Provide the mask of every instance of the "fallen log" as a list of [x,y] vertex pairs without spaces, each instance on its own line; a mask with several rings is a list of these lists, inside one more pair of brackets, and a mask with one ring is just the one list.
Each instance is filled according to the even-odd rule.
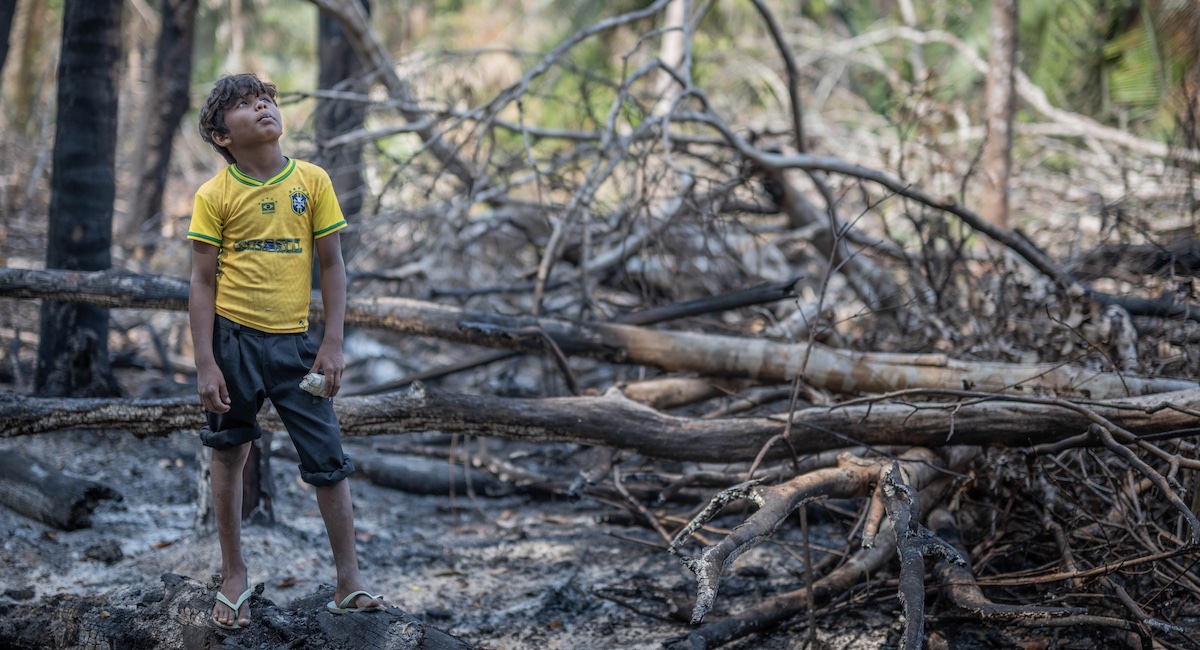
[[413,494],[428,495],[467,494],[473,492],[490,496],[511,493],[514,488],[490,474],[446,460],[434,459],[412,455],[389,455],[386,459],[357,457],[355,462],[363,476],[373,484]]
[[325,604],[333,597],[333,586],[324,586],[282,608],[263,596],[261,583],[250,600],[252,625],[242,630],[223,630],[210,623],[216,588],[179,575],[163,574],[161,588],[136,585],[108,594],[73,595],[61,594],[44,597],[39,604],[0,608],[0,636],[4,647],[19,650],[106,648],[156,648],[160,650],[231,647],[267,650],[295,646],[298,641],[305,647],[416,650],[470,650],[475,646],[428,625],[393,606],[384,612],[335,616],[326,611]]
[[0,456],[0,504],[32,519],[61,530],[67,531],[90,527],[91,523],[91,514],[100,501],[108,499],[121,500],[121,495],[109,487],[87,479],[69,476],[58,470],[22,453],[11,450]]
[[[489,347],[535,352],[553,348],[568,356],[584,356],[612,362],[655,367],[665,371],[747,378],[764,382],[787,383],[799,377],[809,385],[842,394],[879,393],[915,388],[971,390],[992,393],[1109,399],[1196,388],[1196,382],[1109,372],[1071,364],[1019,364],[967,362],[940,355],[874,354],[837,349],[815,343],[795,343],[678,331],[657,330],[616,323],[586,323],[542,318],[501,315],[400,298],[380,297],[349,300],[345,316],[346,326],[381,329]],[[183,280],[106,271],[93,273],[0,269],[0,296],[84,302],[109,308],[132,307],[186,308],[186,284]],[[322,321],[320,301],[313,301],[312,322]],[[153,294],[153,299],[137,295],[139,286]]]
[[[446,393],[416,385],[407,392],[336,399],[335,404],[344,435],[355,436],[435,431],[535,442],[566,442],[631,450],[653,458],[708,462],[752,461],[767,443],[787,430],[786,416],[700,419],[668,415],[633,402],[614,389],[599,397],[522,399]],[[938,447],[949,445],[1025,446],[1084,437],[1096,417],[1115,424],[1134,436],[1171,438],[1194,434],[1200,426],[1200,388],[1177,392],[1118,400],[1085,402],[972,394],[967,398],[936,402],[867,402],[833,407],[817,406],[795,411],[787,445],[770,445],[762,460],[789,458],[791,453],[804,454],[856,446],[903,445]],[[179,430],[198,430],[203,424],[197,397],[152,400],[37,398],[0,392],[0,439],[70,428],[122,429],[138,437],[162,437]],[[272,411],[264,411],[263,426],[282,431],[282,425]]]

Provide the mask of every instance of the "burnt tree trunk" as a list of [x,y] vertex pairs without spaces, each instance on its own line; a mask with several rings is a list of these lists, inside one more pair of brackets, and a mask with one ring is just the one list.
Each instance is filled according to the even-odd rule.
[[[361,144],[327,146],[326,142],[338,136],[363,127],[366,113],[365,103],[321,97],[317,102],[314,119],[317,139],[319,145],[318,162],[329,173],[343,212],[351,223],[362,209],[365,186],[362,173]],[[364,66],[352,47],[340,23],[326,12],[321,11],[318,24],[319,64],[318,85],[320,89],[358,92],[365,94],[367,88],[360,78],[365,74]],[[370,14],[369,0],[359,0],[365,13]],[[354,247],[343,237],[343,253],[347,252]]]
[[0,455],[0,503],[23,515],[58,529],[67,531],[90,527],[90,514],[102,499],[121,499],[121,495],[109,487],[87,479],[68,476],[60,471],[37,460],[15,451]]
[[[64,11],[62,44],[58,75],[57,114],[46,259],[46,268],[94,271],[111,267],[112,218],[115,189],[115,163],[122,0],[67,0]],[[54,396],[91,396],[120,394],[108,360],[109,311],[94,306],[47,301],[41,305],[40,341],[34,387],[38,394]]]
[[181,119],[189,107],[189,82],[191,75],[195,24],[199,0],[164,0],[161,7],[162,23],[153,69],[153,79],[151,87],[155,89],[155,100],[151,101],[143,138],[139,145],[139,160],[140,172],[132,203],[132,213],[124,234],[127,240],[131,239],[134,258],[148,260],[153,254],[160,236],[159,230],[162,220],[163,195],[170,163],[173,139]]

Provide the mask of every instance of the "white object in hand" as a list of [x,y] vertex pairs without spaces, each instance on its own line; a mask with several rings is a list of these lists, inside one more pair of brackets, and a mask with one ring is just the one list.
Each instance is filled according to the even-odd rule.
[[324,397],[325,393],[326,380],[324,375],[316,373],[310,373],[304,377],[299,386],[307,392],[315,396]]

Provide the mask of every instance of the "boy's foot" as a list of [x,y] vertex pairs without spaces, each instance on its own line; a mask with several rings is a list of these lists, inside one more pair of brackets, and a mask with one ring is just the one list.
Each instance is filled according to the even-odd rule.
[[[226,587],[232,583],[223,583],[217,597],[212,613],[212,618],[215,624],[226,629],[238,629],[248,627],[250,623],[250,613],[249,600],[253,589],[247,588],[243,591],[230,594]],[[247,581],[243,580],[241,584],[246,585]]]
[[358,590],[345,594],[335,593],[334,600],[327,603],[327,608],[331,613],[338,614],[357,612],[365,612],[384,611],[387,606],[383,597],[371,595],[368,591]]

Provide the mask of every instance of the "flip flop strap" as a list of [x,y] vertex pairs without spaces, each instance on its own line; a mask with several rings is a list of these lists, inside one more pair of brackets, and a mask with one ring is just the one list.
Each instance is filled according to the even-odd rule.
[[236,613],[238,613],[242,604],[252,595],[252,589],[248,589],[242,593],[236,603],[231,602],[224,594],[218,591],[217,596],[217,600],[226,605]]
[[346,609],[359,595],[364,595],[372,599],[377,599],[380,597],[371,595],[368,591],[355,591],[348,595],[338,606],[339,609]]

